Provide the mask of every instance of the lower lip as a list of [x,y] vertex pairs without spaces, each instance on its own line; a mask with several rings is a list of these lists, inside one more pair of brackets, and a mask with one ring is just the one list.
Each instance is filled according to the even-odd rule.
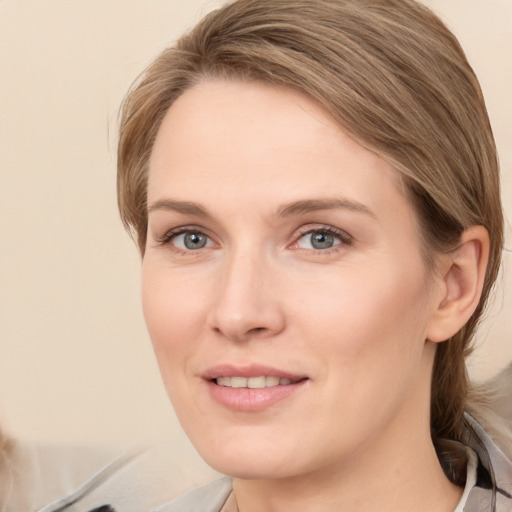
[[230,409],[242,412],[257,412],[262,411],[274,404],[290,397],[305,386],[307,379],[295,383],[256,389],[248,388],[234,388],[218,385],[213,381],[206,381],[210,394],[214,400],[223,406]]

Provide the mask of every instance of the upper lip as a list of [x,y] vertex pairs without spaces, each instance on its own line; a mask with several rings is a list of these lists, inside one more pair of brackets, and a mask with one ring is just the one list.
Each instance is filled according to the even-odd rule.
[[247,378],[263,376],[270,377],[287,378],[293,381],[298,381],[307,378],[307,376],[303,374],[299,374],[264,365],[256,364],[241,365],[225,364],[220,364],[207,369],[202,375],[202,377],[207,380],[213,380],[222,377],[245,377]]

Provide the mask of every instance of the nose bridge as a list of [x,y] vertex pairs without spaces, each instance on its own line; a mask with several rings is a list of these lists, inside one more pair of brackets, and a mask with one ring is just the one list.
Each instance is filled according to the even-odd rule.
[[273,266],[262,250],[256,250],[247,243],[232,249],[224,260],[215,300],[212,310],[211,323],[214,330],[231,339],[242,340],[255,335],[269,335],[279,332],[284,326],[284,319],[282,309],[272,285],[276,285]]

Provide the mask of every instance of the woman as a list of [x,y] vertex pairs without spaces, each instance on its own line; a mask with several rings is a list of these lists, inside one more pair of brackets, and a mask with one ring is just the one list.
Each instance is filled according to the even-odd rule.
[[137,240],[142,256],[144,313],[166,388],[182,425],[204,460],[229,477],[163,506],[160,510],[240,511],[283,510],[504,511],[512,509],[512,474],[510,434],[499,418],[484,414],[486,399],[469,384],[465,364],[473,336],[498,272],[504,238],[496,150],[480,87],[456,39],[428,9],[411,0],[238,0],[212,13],[154,61],[128,95],[122,111],[118,166],[119,203],[122,219]]
[[[122,219],[135,234],[142,254],[143,304],[146,320],[167,390],[183,427],[207,463],[234,480],[213,490],[220,496],[207,510],[360,510],[506,510],[511,508],[511,463],[467,412],[478,414],[463,362],[498,271],[503,238],[496,151],[480,87],[455,38],[433,14],[414,1],[288,1],[240,0],[214,12],[149,67],[124,104],[119,145],[119,197]],[[511,450],[506,433],[502,434],[502,449]]]

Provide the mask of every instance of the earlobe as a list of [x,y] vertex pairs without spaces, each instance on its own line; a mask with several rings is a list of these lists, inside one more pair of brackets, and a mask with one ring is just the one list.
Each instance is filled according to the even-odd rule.
[[441,275],[443,287],[443,296],[440,301],[430,320],[427,332],[427,337],[430,341],[437,342],[445,341],[458,332],[469,319],[477,307],[481,296],[489,255],[489,236],[487,230],[482,226],[472,226],[462,234],[459,245],[454,251],[442,256],[442,264]]

